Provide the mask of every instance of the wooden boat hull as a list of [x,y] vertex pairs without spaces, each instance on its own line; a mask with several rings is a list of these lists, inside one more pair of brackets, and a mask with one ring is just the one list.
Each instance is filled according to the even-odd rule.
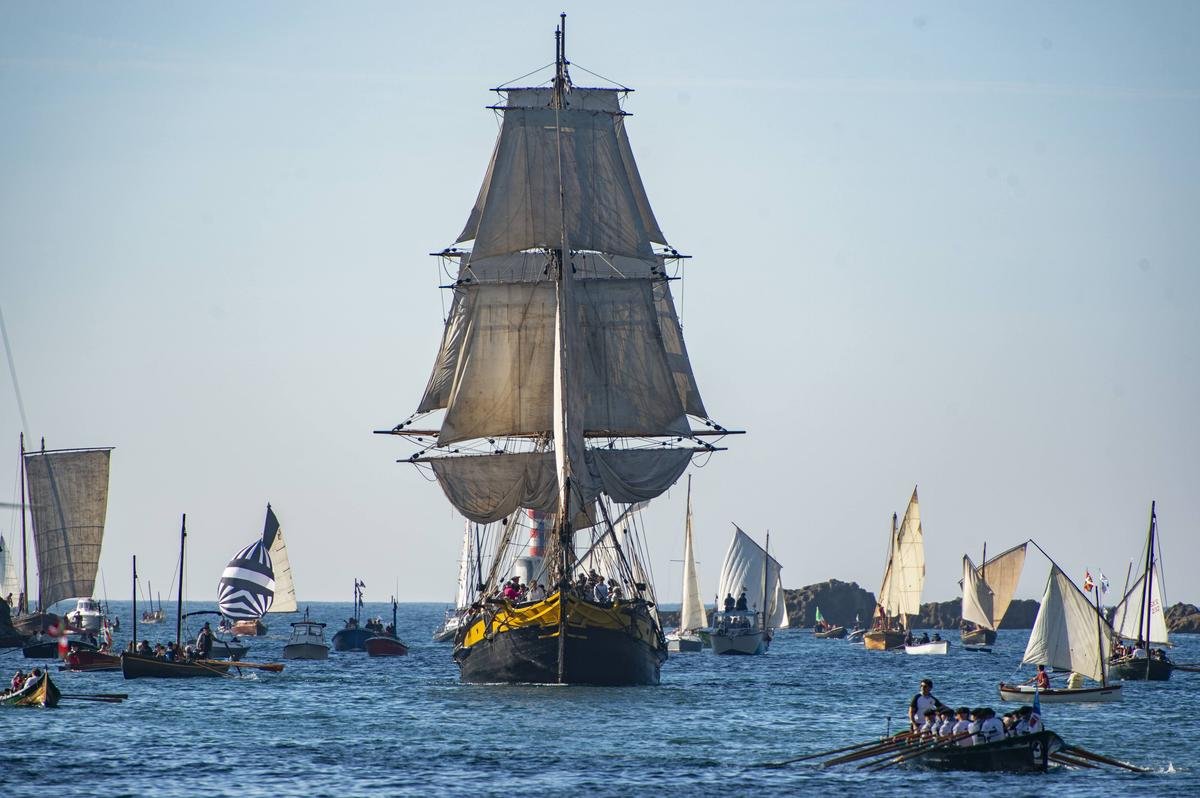
[[905,645],[904,647],[906,654],[913,655],[944,655],[948,654],[949,642],[944,640],[914,645]]
[[[461,681],[471,683],[556,683],[610,685],[657,685],[667,653],[662,635],[644,603],[632,602],[603,606],[566,594],[566,638],[559,640],[561,591],[541,601],[519,606],[504,602],[489,604],[482,613],[467,617],[456,640],[454,658],[459,665]],[[563,649],[562,676],[558,676],[560,641]]]
[[0,698],[0,705],[19,707],[36,707],[51,708],[57,706],[61,696],[60,692],[50,679],[49,673],[43,673],[40,679],[33,685],[17,693]]
[[962,630],[960,634],[961,643],[965,646],[993,646],[996,640],[996,632],[993,630],[981,628],[971,631]]
[[230,628],[230,632],[235,635],[246,637],[262,636],[267,634],[268,626],[257,619],[252,620],[240,620],[233,623]]
[[1169,680],[1174,667],[1173,663],[1167,660],[1158,660],[1149,658],[1137,659],[1128,657],[1110,661],[1110,677],[1127,681],[1164,681]]
[[328,658],[329,652],[329,646],[312,643],[293,643],[284,646],[282,655],[284,659],[295,660],[323,660]]
[[844,626],[837,626],[821,632],[814,631],[814,637],[822,639],[841,639],[846,637],[847,631]]
[[397,638],[386,636],[374,636],[365,641],[364,647],[369,657],[388,657],[403,656],[408,653],[408,647]]
[[1008,737],[994,742],[971,746],[951,745],[945,748],[938,748],[925,755],[914,758],[909,764],[916,767],[945,771],[956,770],[982,772],[1003,772],[1022,773],[1045,772],[1050,762],[1050,755],[1063,747],[1063,741],[1053,731],[1042,731],[1035,734]]
[[58,668],[63,671],[88,672],[95,671],[117,671],[121,669],[120,656],[96,651],[78,650],[68,655],[64,664]]
[[[1121,685],[1106,685],[1108,686],[1074,689],[1074,690],[1053,688],[1037,691],[1040,703],[1099,703],[1120,701],[1122,693]],[[1034,697],[1035,691],[1032,685],[1012,685],[1001,682],[999,688],[1001,700],[1008,702],[1031,703]]]
[[332,640],[334,651],[365,651],[365,642],[376,634],[372,631],[361,627],[353,629],[342,629],[334,634]]
[[899,649],[904,647],[905,633],[897,630],[879,631],[866,631],[863,635],[864,647],[868,650],[877,650],[882,651]]
[[218,678],[227,674],[232,663],[207,661],[203,664],[161,660],[154,657],[125,652],[120,655],[121,670],[125,679],[144,678]]

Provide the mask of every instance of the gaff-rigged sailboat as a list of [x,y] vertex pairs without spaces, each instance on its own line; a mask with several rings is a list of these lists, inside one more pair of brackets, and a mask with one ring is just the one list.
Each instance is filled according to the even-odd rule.
[[925,562],[923,544],[923,531],[921,523],[917,491],[915,486],[902,523],[897,529],[897,516],[893,513],[888,559],[878,599],[872,629],[863,635],[865,648],[869,650],[889,650],[902,648],[908,629],[908,616],[919,614],[921,594],[925,575]]
[[[781,565],[769,553],[769,534],[766,548],[760,546],[735,524],[735,532],[722,566],[718,596],[724,596],[725,605],[720,612],[715,613],[710,637],[714,654],[761,654],[768,650],[774,629],[787,628],[789,621],[781,579]],[[728,606],[733,596],[737,597],[732,608]]]
[[702,650],[705,643],[704,637],[708,636],[708,619],[701,597],[694,555],[691,500],[691,476],[688,480],[687,505],[685,527],[685,541],[683,557],[682,601],[678,629],[666,636],[669,652],[693,652]]
[[1071,671],[1099,683],[1097,687],[1059,688],[1040,689],[1028,684],[1000,684],[1000,697],[1006,701],[1029,702],[1038,691],[1041,702],[1106,702],[1120,700],[1121,686],[1108,684],[1108,655],[1113,631],[1090,600],[1058,566],[1052,562],[1050,573],[1035,622],[1021,664],[1043,665],[1049,668]]
[[990,560],[986,558],[986,544],[981,567],[976,568],[967,554],[963,557],[962,604],[962,618],[965,623],[961,633],[961,640],[965,647],[976,648],[991,646],[995,642],[997,630],[1011,602],[1022,573],[1028,542],[1011,548]]
[[1152,646],[1170,647],[1164,609],[1161,566],[1157,556],[1159,547],[1155,502],[1152,503],[1150,524],[1145,551],[1145,564],[1143,572],[1129,589],[1114,611],[1114,628],[1116,635],[1129,644],[1129,650],[1111,662],[1112,675],[1123,680],[1141,680],[1164,681],[1169,679],[1174,665],[1161,648],[1156,650]]
[[[437,361],[417,414],[446,410],[438,430],[417,430],[415,415],[386,433],[407,436],[422,448],[408,460],[431,469],[451,503],[476,524],[499,525],[490,572],[456,638],[454,654],[465,682],[656,684],[667,651],[653,609],[653,587],[637,573],[641,559],[616,528],[614,504],[637,504],[661,495],[684,473],[694,454],[718,450],[702,436],[723,436],[729,432],[708,419],[695,382],[671,295],[668,271],[684,257],[668,246],[650,207],[627,137],[620,100],[629,88],[577,88],[571,81],[565,56],[565,28],[556,32],[555,73],[549,86],[499,89],[502,126],[482,187],[458,242],[474,241],[469,251],[453,247],[440,253],[454,271],[453,297]],[[536,586],[522,594],[510,585],[515,527],[524,522],[523,509],[537,510],[552,519],[539,571],[547,595],[540,597]],[[702,419],[707,429],[693,431],[687,417]]]
[[[111,448],[45,450],[26,452],[22,435],[21,444],[23,472],[22,501],[27,487],[37,563],[39,612],[16,621],[14,625],[26,632],[43,630],[50,608],[67,598],[87,599],[89,621],[87,632],[100,632],[103,617],[90,599],[93,593],[105,527]],[[22,565],[21,613],[28,610],[28,559]],[[22,516],[22,533],[24,541],[24,510]]]

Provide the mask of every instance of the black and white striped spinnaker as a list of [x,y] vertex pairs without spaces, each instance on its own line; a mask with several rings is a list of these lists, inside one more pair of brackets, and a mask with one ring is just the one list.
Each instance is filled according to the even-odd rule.
[[275,584],[272,563],[267,547],[259,540],[239,551],[227,565],[220,579],[218,589],[218,607],[223,616],[233,619],[258,619],[270,609],[274,598]]

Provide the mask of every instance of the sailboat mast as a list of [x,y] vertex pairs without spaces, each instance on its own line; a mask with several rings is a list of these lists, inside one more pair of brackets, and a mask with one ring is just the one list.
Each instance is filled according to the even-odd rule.
[[182,603],[184,576],[184,563],[186,531],[186,513],[183,513],[181,519],[180,547],[179,560],[179,584],[177,598],[176,646],[181,645],[182,618]]
[[764,563],[762,579],[762,600],[761,604],[762,618],[762,629],[765,634],[767,623],[767,589],[769,561],[769,530],[766,534],[764,553]]
[[1154,575],[1154,537],[1156,521],[1155,503],[1152,499],[1151,514],[1147,545],[1147,552],[1143,582],[1142,599],[1142,607],[1139,616],[1139,622],[1138,633],[1139,643],[1149,649],[1149,635],[1151,627],[1151,604],[1153,595],[1152,582]]
[[21,520],[22,542],[22,587],[20,599],[18,603],[18,613],[28,613],[28,564],[26,518],[26,481],[27,477],[25,465],[24,432],[20,436],[20,471],[21,493]]
[[1101,625],[1102,621],[1102,617],[1100,609],[1099,586],[1097,583],[1093,588],[1095,600],[1096,614],[1096,623],[1098,643],[1098,652],[1100,660],[1100,664],[1102,680],[1102,686],[1107,687],[1107,678],[1106,653],[1104,650],[1102,629]]
[[138,618],[137,611],[137,583],[136,554],[132,558],[133,581],[132,598],[132,621],[133,625],[132,632],[133,650],[136,651],[137,635],[137,622]]

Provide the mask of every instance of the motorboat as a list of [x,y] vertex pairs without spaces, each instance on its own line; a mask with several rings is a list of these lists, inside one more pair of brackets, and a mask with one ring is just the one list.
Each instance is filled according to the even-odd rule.
[[290,639],[283,649],[283,658],[288,659],[327,660],[330,647],[326,642],[324,633],[325,623],[309,620],[307,613],[303,620],[292,623],[292,634]]

